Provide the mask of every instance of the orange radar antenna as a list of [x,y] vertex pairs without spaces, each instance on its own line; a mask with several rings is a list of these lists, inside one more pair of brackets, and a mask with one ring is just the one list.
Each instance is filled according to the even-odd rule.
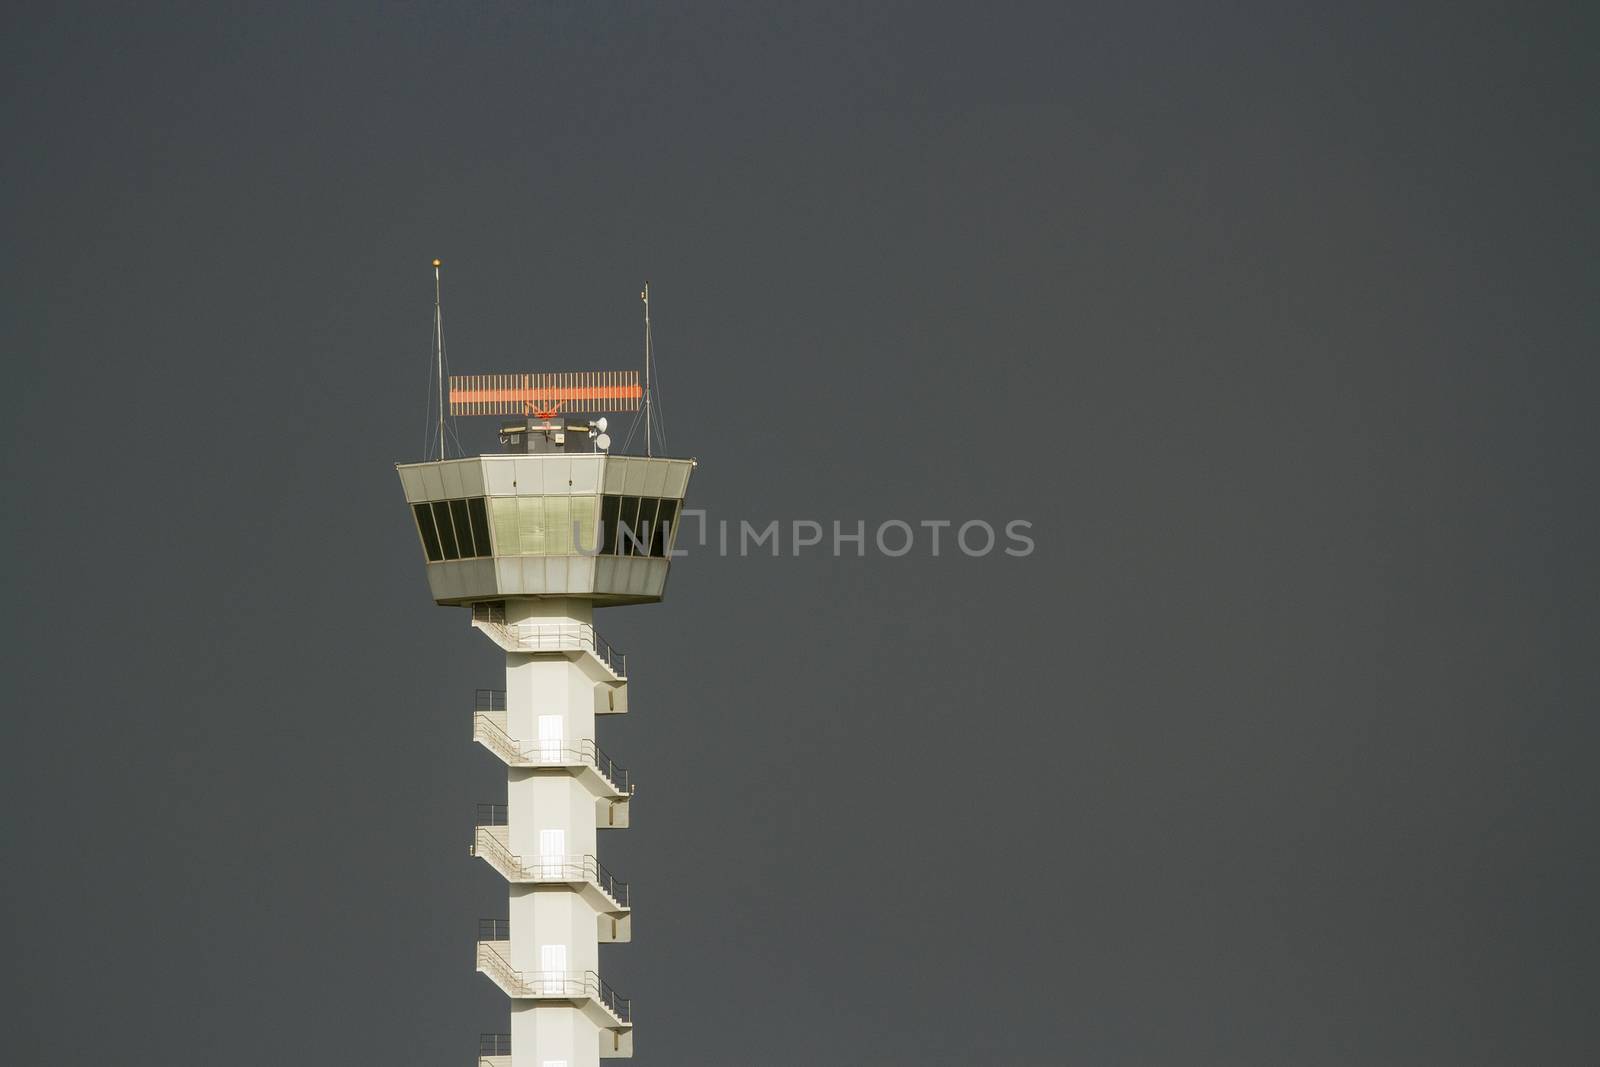
[[638,371],[588,371],[561,373],[466,375],[451,375],[449,379],[449,410],[452,415],[519,415],[547,419],[562,411],[569,413],[605,413],[638,411],[643,394]]

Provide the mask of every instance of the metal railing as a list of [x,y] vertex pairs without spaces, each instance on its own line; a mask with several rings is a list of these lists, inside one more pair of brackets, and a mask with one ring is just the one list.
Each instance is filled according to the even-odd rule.
[[506,711],[506,694],[504,690],[482,689],[475,689],[475,711]]
[[476,820],[475,825],[480,827],[501,826],[508,826],[508,809],[506,804],[480,803],[476,805]]
[[504,987],[509,992],[515,994],[525,986],[521,972],[517,971],[491,944],[480,941],[477,945],[476,966]]
[[599,999],[618,1019],[625,1023],[631,1023],[631,999],[621,996],[606,982],[596,974],[591,973],[593,979],[598,983],[600,994]]
[[506,941],[510,939],[510,919],[485,919],[479,918],[478,923],[477,941]]
[[479,1033],[479,1056],[511,1056],[511,1035],[507,1033]]
[[489,630],[507,650],[529,652],[590,651],[619,679],[627,678],[626,655],[613,647],[588,623],[544,623],[533,621],[510,623],[506,622],[503,603],[495,602],[480,602],[472,605],[472,622]]
[[[581,872],[615,902],[626,908],[631,907],[629,899],[630,888],[628,883],[617,879],[593,856],[586,855],[577,858]],[[539,864],[544,864],[544,857],[540,857]]]
[[586,756],[588,761],[618,792],[631,795],[633,788],[628,770],[617,764],[609,757],[592,741],[584,740],[579,743],[580,755]]
[[[594,767],[619,793],[630,794],[632,784],[628,771],[609,757],[591,740],[585,739],[573,742],[561,740],[518,741],[512,738],[494,721],[489,710],[482,710],[481,706],[474,714],[474,739],[483,741],[509,764],[563,766],[586,764]],[[500,692],[479,689],[478,694]]]
[[482,855],[509,877],[517,880],[559,882],[588,882],[594,885],[620,908],[631,908],[629,883],[616,878],[594,855],[563,855],[539,856],[530,862],[513,853],[491,833],[481,826],[474,835],[474,852]]
[[538,997],[591,998],[599,1001],[622,1023],[631,1024],[631,999],[621,996],[594,971],[575,972],[557,971],[517,971],[490,943],[480,942],[478,946],[478,967],[497,981],[513,996]]

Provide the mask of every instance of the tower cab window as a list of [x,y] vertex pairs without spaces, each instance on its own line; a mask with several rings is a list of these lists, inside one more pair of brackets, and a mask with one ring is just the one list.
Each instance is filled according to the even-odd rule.
[[492,556],[488,519],[484,498],[477,497],[445,501],[413,504],[413,512],[427,560],[431,562]]

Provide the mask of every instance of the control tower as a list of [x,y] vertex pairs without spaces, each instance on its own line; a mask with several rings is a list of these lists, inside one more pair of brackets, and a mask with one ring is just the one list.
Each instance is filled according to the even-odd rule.
[[627,828],[634,788],[630,774],[596,744],[598,719],[630,711],[628,658],[605,640],[596,624],[596,609],[661,601],[694,460],[608,454],[603,418],[590,423],[570,414],[638,409],[643,392],[633,372],[450,377],[449,401],[452,414],[524,416],[500,431],[503,453],[398,465],[397,470],[419,539],[430,593],[436,604],[463,608],[471,626],[505,653],[505,681],[475,693],[471,737],[506,767],[506,799],[480,804],[469,850],[505,880],[509,896],[505,915],[479,920],[475,966],[510,999],[510,1032],[480,1035],[479,1067],[597,1067],[599,1059],[633,1054],[632,1004],[602,978],[598,945],[632,940],[630,888],[599,860],[599,831]]

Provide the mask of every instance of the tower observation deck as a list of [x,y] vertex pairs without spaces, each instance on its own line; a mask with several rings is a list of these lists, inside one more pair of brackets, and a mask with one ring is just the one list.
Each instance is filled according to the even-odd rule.
[[[469,850],[506,882],[507,913],[479,921],[475,967],[510,999],[510,1032],[480,1036],[479,1067],[597,1067],[600,1058],[632,1056],[633,1005],[602,977],[598,945],[632,940],[631,893],[599,860],[599,830],[628,827],[633,790],[632,777],[597,745],[596,721],[629,712],[630,662],[597,629],[595,609],[661,601],[694,460],[611,454],[596,449],[610,443],[587,423],[528,408],[528,380],[555,376],[505,376],[486,392],[480,379],[451,379],[451,406],[462,414],[502,414],[507,404],[525,405],[525,420],[500,430],[506,453],[396,465],[423,556],[429,592],[438,605],[464,607],[470,626],[504,653],[504,683],[474,693],[471,738],[506,767],[506,799],[480,804]],[[637,407],[638,386],[623,384],[620,396],[589,396],[577,410],[594,411],[603,403]]]

